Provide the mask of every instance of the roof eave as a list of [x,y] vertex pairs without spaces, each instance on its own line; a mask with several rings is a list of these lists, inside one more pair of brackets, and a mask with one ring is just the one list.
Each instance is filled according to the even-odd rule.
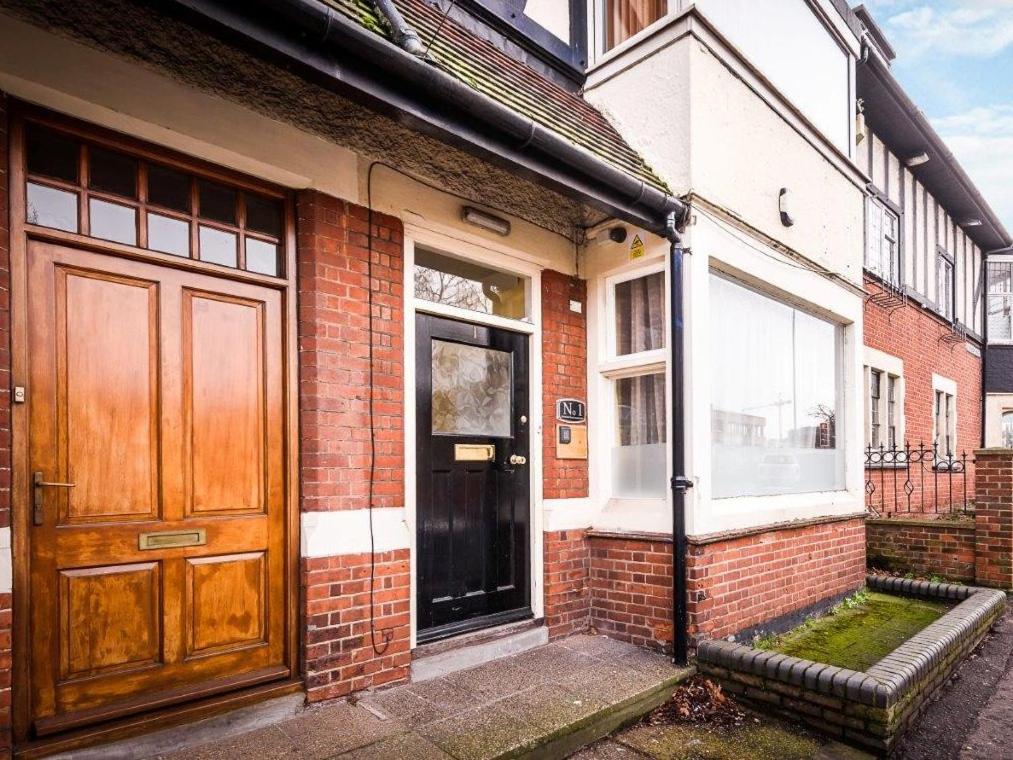
[[[885,62],[877,54],[871,54],[864,64],[860,64],[857,78],[858,96],[865,101],[867,118],[873,130],[895,153],[905,150],[913,156],[912,145],[929,154],[931,161],[911,171],[953,217],[958,226],[969,214],[961,214],[959,207],[962,203],[971,210],[971,215],[982,220],[981,227],[962,227],[967,235],[984,250],[1009,247],[1013,242],[1009,233],[956,158],[922,112],[906,93]],[[866,75],[882,88],[882,94],[871,87]],[[937,176],[940,170],[949,176],[943,178]],[[908,156],[898,153],[901,160]]]

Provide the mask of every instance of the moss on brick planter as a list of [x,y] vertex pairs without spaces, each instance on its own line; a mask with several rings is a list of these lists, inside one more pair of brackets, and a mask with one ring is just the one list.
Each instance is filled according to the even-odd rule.
[[860,593],[853,604],[843,603],[826,616],[810,620],[785,634],[757,642],[757,648],[771,650],[792,656],[858,671],[866,670],[951,609],[953,605],[944,601],[897,596],[874,591]]
[[825,734],[882,752],[890,751],[936,689],[947,679],[959,662],[973,650],[1005,608],[1005,594],[995,590],[879,576],[867,576],[868,588],[908,599],[956,605],[918,631],[872,665],[861,670],[774,651],[745,646],[726,641],[702,641],[698,647],[698,672],[720,681],[727,690],[760,707],[794,719],[800,719]]

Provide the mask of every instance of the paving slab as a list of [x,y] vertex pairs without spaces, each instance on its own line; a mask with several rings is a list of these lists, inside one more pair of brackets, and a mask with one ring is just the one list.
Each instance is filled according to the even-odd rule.
[[[329,760],[333,758],[403,758],[477,760],[529,756],[541,758],[563,758],[633,721],[667,699],[676,683],[694,671],[674,668],[665,656],[599,636],[578,636],[438,678],[361,694],[356,699],[312,707],[298,716],[254,732],[183,749],[169,756],[173,760],[243,760],[250,758],[297,760]],[[635,758],[632,748],[618,746],[605,749],[616,757]]]

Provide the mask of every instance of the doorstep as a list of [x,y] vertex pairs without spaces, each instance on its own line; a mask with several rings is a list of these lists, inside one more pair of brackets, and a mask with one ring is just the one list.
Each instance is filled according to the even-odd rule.
[[673,687],[694,671],[674,667],[665,656],[601,636],[579,635],[432,680],[361,694],[357,700],[339,701],[311,708],[298,717],[229,739],[184,748],[169,757],[173,760],[232,760],[280,758],[388,758],[401,757],[467,760],[516,757],[562,758],[634,721],[667,699]]

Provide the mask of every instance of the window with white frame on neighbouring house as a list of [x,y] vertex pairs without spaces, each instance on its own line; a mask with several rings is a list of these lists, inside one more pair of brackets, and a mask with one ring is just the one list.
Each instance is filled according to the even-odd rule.
[[866,269],[891,285],[897,286],[901,285],[900,250],[900,216],[882,200],[876,197],[869,197],[867,204],[867,232],[865,262]]
[[714,498],[840,490],[844,488],[844,447],[838,422],[841,408],[841,355],[842,327],[764,294],[717,273],[710,274],[711,327],[711,461],[712,491]]
[[867,387],[866,402],[866,447],[891,449],[903,447],[903,381],[901,375],[876,367],[866,366]]
[[610,382],[613,410],[613,422],[611,450],[612,474],[611,495],[616,498],[664,498],[667,492],[667,423],[665,357],[666,325],[666,292],[664,271],[639,271],[614,277],[607,281],[608,319],[607,358],[601,372]]
[[1013,261],[988,261],[987,266],[987,334],[989,341],[1008,341],[1013,340]]
[[668,0],[600,0],[598,7],[603,37],[601,51],[607,52],[662,18],[668,11]]
[[1013,448],[1013,410],[1007,410],[1002,413],[1001,420],[1001,445],[1005,448]]
[[937,461],[949,459],[956,456],[956,418],[955,393],[953,389],[940,387],[938,383],[934,383],[933,398],[933,444]]
[[936,281],[937,291],[937,305],[942,316],[951,321],[954,315],[954,266],[953,259],[940,249],[937,253]]

